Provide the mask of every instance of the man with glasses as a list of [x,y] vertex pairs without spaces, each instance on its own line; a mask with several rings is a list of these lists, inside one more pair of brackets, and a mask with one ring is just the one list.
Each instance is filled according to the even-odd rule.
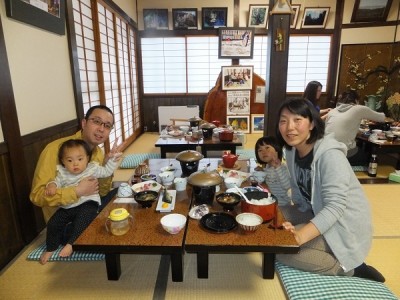
[[[77,202],[80,197],[90,195],[97,193],[101,194],[101,204],[99,211],[109,202],[116,193],[116,189],[110,191],[112,179],[112,176],[107,178],[99,179],[89,177],[82,180],[77,186],[71,187],[58,188],[57,193],[53,196],[46,196],[45,193],[46,184],[54,179],[57,174],[56,166],[58,163],[58,151],[61,144],[65,141],[71,139],[82,139],[87,142],[92,150],[92,156],[91,160],[103,165],[108,158],[99,146],[107,140],[114,124],[114,117],[113,113],[107,106],[101,105],[90,107],[81,123],[82,129],[73,135],[58,139],[48,144],[42,152],[38,161],[33,179],[32,188],[30,195],[30,200],[36,205],[42,207],[44,218],[46,223],[60,205],[67,205]],[[115,142],[110,152],[113,153],[119,151]]]

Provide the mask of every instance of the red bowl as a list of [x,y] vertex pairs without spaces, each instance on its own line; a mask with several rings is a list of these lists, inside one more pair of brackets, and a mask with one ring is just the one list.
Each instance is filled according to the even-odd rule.
[[[275,207],[276,197],[272,196],[275,200],[275,202],[271,204],[262,205],[258,205],[250,203],[249,203],[244,200],[241,201],[241,211],[244,212],[254,213],[262,217],[263,218],[263,222],[265,222],[269,221],[274,218],[275,214]],[[256,199],[258,200],[264,198],[268,198],[268,192],[255,191],[253,192],[248,192],[245,194],[246,196],[249,200]]]

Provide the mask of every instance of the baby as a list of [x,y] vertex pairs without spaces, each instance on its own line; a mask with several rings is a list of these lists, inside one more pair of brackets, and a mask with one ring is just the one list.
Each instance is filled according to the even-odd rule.
[[[60,188],[68,186],[76,186],[83,179],[95,180],[97,178],[103,178],[111,176],[116,168],[118,161],[123,153],[111,151],[108,155],[109,158],[104,167],[95,162],[90,162],[92,152],[89,146],[85,141],[78,139],[71,139],[64,142],[60,147],[58,154],[59,164],[57,168],[58,173],[55,179],[47,184],[45,192],[46,196],[53,196],[57,193],[63,193]],[[69,257],[72,253],[72,244],[93,220],[96,217],[100,203],[100,195],[97,193],[92,195],[79,197],[79,201],[70,204],[59,208],[49,220],[47,225],[46,246],[46,250],[41,256],[40,263],[45,264],[61,243],[64,230],[67,224],[71,223],[72,232],[66,244],[59,253],[60,257]]]

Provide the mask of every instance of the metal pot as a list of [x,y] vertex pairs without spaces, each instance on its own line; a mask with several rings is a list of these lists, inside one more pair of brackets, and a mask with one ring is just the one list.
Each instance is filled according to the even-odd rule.
[[186,150],[177,154],[176,158],[180,163],[182,171],[182,176],[185,177],[190,176],[190,175],[198,170],[199,162],[204,156],[200,153],[196,151],[192,150]]
[[189,118],[188,120],[190,123],[190,127],[195,127],[199,126],[200,121],[202,121],[202,119],[198,117],[191,117],[193,118]]
[[200,172],[192,174],[189,177],[187,182],[193,186],[193,193],[196,204],[205,204],[212,205],[216,191],[216,186],[222,183],[223,179],[217,172],[207,172],[205,173]]
[[224,141],[229,142],[233,140],[233,131],[229,130],[223,130],[219,132],[219,137],[220,141]]
[[213,131],[216,126],[214,124],[210,123],[205,123],[201,125],[200,128],[202,130],[203,138],[206,139],[211,139],[212,137]]

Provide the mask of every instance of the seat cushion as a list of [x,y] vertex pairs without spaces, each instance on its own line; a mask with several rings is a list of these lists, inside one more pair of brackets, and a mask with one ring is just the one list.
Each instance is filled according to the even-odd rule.
[[[70,257],[60,257],[59,254],[62,248],[62,246],[61,246],[56,250],[55,250],[49,260],[50,262],[55,261],[63,261],[67,262],[78,261],[100,261],[105,259],[105,255],[103,253],[99,253],[85,252],[74,251]],[[38,261],[45,250],[46,248],[46,244],[44,243],[32,251],[28,254],[27,259],[30,260]]]
[[329,276],[298,270],[276,262],[276,270],[280,278],[289,299],[293,300],[308,299],[349,299],[353,300],[358,299],[362,300],[369,299],[392,299],[394,300],[398,298],[382,283],[356,277],[338,276]]
[[130,154],[125,156],[121,163],[119,167],[123,169],[128,169],[137,167],[138,165],[148,159],[152,159],[161,158],[160,154],[158,153],[138,153],[134,154]]

